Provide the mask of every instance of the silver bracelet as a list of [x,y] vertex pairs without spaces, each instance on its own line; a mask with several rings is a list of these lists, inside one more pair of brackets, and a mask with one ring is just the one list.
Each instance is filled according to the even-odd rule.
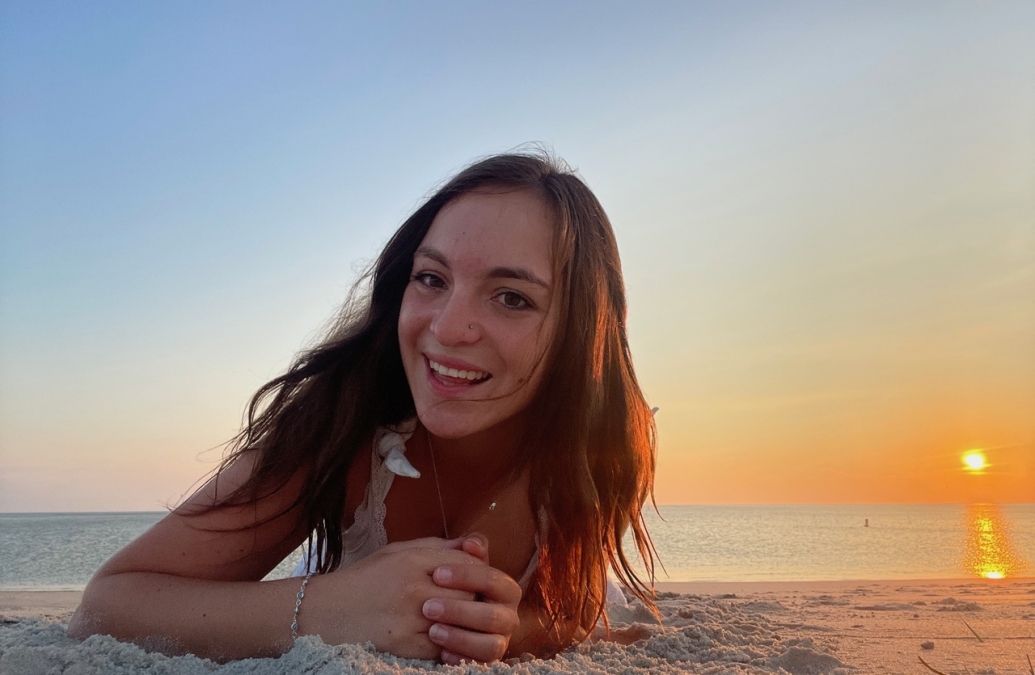
[[306,587],[314,573],[311,570],[306,576],[301,585],[300,589],[296,595],[293,620],[291,624],[291,635],[293,639],[297,639],[298,622],[297,622],[302,602],[305,596],[305,591]]

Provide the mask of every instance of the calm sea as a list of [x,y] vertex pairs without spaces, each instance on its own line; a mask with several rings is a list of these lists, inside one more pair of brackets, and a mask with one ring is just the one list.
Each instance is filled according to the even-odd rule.
[[[704,580],[735,581],[760,580],[894,579],[1035,576],[1035,503],[994,505],[680,506],[662,506],[660,518],[652,512],[647,519],[667,575],[659,571],[659,579],[677,581]],[[158,521],[164,513],[0,514],[0,589],[82,589],[92,574],[110,555]],[[298,552],[270,574],[271,579],[289,574]]]

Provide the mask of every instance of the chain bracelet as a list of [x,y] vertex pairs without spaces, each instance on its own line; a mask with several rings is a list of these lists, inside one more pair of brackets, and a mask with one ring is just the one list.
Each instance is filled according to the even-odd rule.
[[310,571],[302,582],[301,587],[296,596],[293,620],[291,624],[291,634],[293,640],[298,638],[297,629],[298,631],[298,616],[300,612],[300,608],[305,595],[305,591],[306,587],[314,573],[315,572]]

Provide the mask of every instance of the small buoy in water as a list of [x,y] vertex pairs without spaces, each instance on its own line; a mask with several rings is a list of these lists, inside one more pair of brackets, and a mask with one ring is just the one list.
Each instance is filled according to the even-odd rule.
[[869,523],[868,518],[864,520],[864,527],[869,527]]

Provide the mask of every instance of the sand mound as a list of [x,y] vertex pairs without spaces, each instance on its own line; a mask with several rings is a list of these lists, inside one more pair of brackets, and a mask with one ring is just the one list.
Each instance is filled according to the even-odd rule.
[[950,597],[943,600],[937,601],[933,604],[942,605],[936,611],[981,611],[983,608],[975,602],[963,601],[959,601],[952,597]]
[[64,624],[31,618],[11,620],[0,625],[0,673],[16,675],[85,675],[149,673],[199,675],[273,675],[281,673],[320,675],[442,673],[502,673],[545,675],[551,673],[703,673],[822,675],[844,675],[851,671],[823,646],[783,624],[773,623],[765,614],[786,611],[779,603],[734,603],[725,599],[694,596],[674,596],[660,601],[661,624],[640,605],[612,610],[612,638],[581,645],[549,660],[450,667],[419,660],[400,659],[357,645],[327,646],[317,638],[301,638],[290,652],[276,659],[251,659],[221,664],[192,656],[170,657],[155,653],[100,635],[80,642],[67,637]]

